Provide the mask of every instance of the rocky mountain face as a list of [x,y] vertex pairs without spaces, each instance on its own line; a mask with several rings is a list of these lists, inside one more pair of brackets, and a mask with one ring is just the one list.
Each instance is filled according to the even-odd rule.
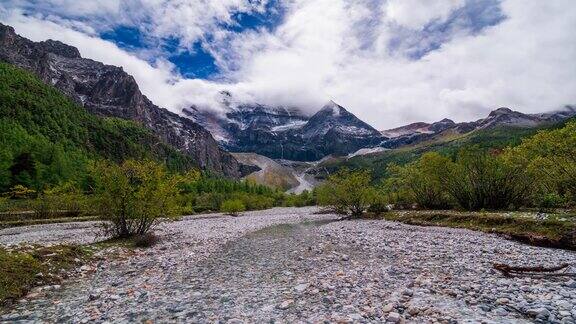
[[12,27],[0,24],[0,60],[31,71],[37,75],[45,82],[55,87],[91,112],[98,115],[121,118],[135,121],[152,130],[162,141],[191,156],[201,168],[226,176],[238,178],[243,174],[243,166],[231,155],[222,149],[207,130],[193,121],[156,106],[145,96],[141,93],[135,80],[120,67],[112,66],[81,57],[77,48],[55,41],[33,42],[16,34]]
[[483,129],[489,129],[503,126],[532,128],[542,126],[546,124],[554,124],[576,116],[576,108],[568,106],[563,110],[549,113],[535,114],[526,114],[512,110],[508,108],[499,108],[493,111],[485,118],[470,122],[456,123],[449,119],[445,119],[431,124],[425,123],[416,123],[388,130],[382,131],[382,135],[389,138],[382,142],[382,147],[389,148],[396,148],[429,140],[440,134],[448,131],[460,134],[464,134]]
[[[301,161],[316,161],[330,154],[339,155],[346,155],[364,147],[377,145],[382,141],[383,137],[378,131],[359,119],[342,107],[333,102],[327,104],[314,115],[309,116],[294,108],[278,107],[273,107],[256,104],[249,105],[245,104],[233,105],[226,99],[222,101],[228,108],[226,112],[220,115],[210,111],[204,111],[193,108],[183,110],[185,114],[208,129],[220,142],[226,149],[236,152],[254,152],[272,158]],[[224,94],[227,99],[230,94]]]

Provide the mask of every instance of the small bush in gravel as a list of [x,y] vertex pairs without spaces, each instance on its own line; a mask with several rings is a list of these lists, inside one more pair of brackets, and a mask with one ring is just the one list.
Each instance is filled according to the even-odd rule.
[[234,200],[227,200],[222,203],[221,208],[220,208],[222,212],[232,216],[238,216],[240,212],[242,212],[246,210],[244,203],[240,200],[236,199]]
[[39,246],[31,245],[27,245],[13,249],[7,249],[0,246],[0,305],[9,301],[13,301],[21,297],[32,287],[39,284],[47,284],[60,282],[62,274],[77,266],[89,257],[90,252],[81,247],[72,245]]
[[364,212],[374,201],[376,195],[374,187],[371,186],[371,176],[369,172],[365,171],[350,171],[346,169],[345,168],[330,176],[326,182],[318,188],[318,203],[322,206],[326,206],[339,213],[348,214],[355,218],[360,217]]
[[151,247],[155,245],[160,241],[159,237],[152,232],[150,232],[143,235],[139,235],[134,238],[134,246],[136,247],[143,248],[147,248]]
[[169,175],[164,166],[151,161],[141,161],[128,160],[120,165],[104,162],[97,163],[92,169],[92,174],[95,184],[94,190],[98,198],[98,210],[103,219],[109,222],[104,222],[104,231],[106,235],[116,238],[129,238],[139,235],[144,235],[150,231],[160,218],[175,216],[177,209],[176,198],[180,192],[178,187],[181,182],[181,176]]

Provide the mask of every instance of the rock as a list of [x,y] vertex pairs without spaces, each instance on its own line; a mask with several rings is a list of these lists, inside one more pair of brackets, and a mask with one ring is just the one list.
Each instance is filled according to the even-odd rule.
[[294,300],[291,299],[283,301],[280,305],[279,303],[278,307],[279,309],[284,310],[288,309],[289,308],[293,305],[294,301]]
[[406,310],[408,314],[412,315],[410,316],[415,316],[420,313],[420,309],[419,309],[416,307],[410,306],[412,307],[410,307]]
[[576,323],[574,320],[574,318],[570,317],[565,317],[559,322],[562,324],[572,324]]
[[363,319],[364,317],[362,315],[355,313],[348,315],[349,318],[354,321],[359,321]]
[[511,301],[507,298],[498,298],[496,301],[497,304],[504,305],[508,304]]
[[308,287],[310,285],[306,284],[300,284],[296,286],[295,285],[294,290],[295,290],[299,293],[301,293],[305,291]]
[[114,295],[109,295],[108,298],[110,300],[115,301],[120,299],[121,297],[118,295],[112,294]]
[[571,279],[565,283],[565,286],[571,288],[576,288],[576,280]]
[[401,317],[399,313],[395,312],[390,312],[392,313],[389,313],[387,318],[386,321],[392,323],[399,323],[401,321]]
[[91,267],[87,265],[84,265],[80,267],[79,270],[83,272],[87,272],[92,270],[92,267]]
[[543,317],[547,318],[550,314],[550,312],[545,308],[536,308],[534,309],[530,309],[527,311],[527,315],[528,314],[535,317]]
[[493,311],[495,315],[500,316],[504,316],[508,315],[508,311],[502,307],[499,307],[494,310]]
[[393,309],[394,311],[394,304],[388,303],[390,304],[386,304],[382,309],[383,312],[386,313],[390,313]]
[[573,305],[569,302],[565,300],[561,300],[557,302],[556,301],[556,306],[557,305],[559,309],[564,310],[571,310],[573,307]]

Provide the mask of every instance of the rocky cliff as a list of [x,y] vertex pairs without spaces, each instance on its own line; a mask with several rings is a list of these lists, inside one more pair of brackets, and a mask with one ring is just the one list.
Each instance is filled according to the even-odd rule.
[[222,149],[207,130],[193,121],[156,106],[141,92],[134,78],[119,67],[108,65],[81,57],[78,49],[60,42],[51,40],[40,42],[33,42],[16,34],[12,27],[0,24],[0,60],[13,64],[31,71],[40,77],[45,82],[52,85],[94,114],[133,120],[152,130],[162,141],[191,156],[198,164],[200,168],[230,177],[238,178],[242,175],[243,167],[232,155]]

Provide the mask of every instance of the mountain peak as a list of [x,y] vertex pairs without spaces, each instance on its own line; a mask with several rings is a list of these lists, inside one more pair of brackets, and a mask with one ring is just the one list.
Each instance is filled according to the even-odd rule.
[[323,106],[318,113],[324,113],[328,112],[332,114],[332,116],[337,117],[339,117],[343,111],[347,111],[344,108],[332,100],[331,100]]
[[63,57],[72,58],[81,58],[80,52],[77,48],[63,43],[55,40],[50,39],[39,43],[43,47],[45,51],[56,54]]
[[511,114],[515,112],[509,108],[505,107],[501,107],[493,111],[488,115],[490,116],[494,116]]

